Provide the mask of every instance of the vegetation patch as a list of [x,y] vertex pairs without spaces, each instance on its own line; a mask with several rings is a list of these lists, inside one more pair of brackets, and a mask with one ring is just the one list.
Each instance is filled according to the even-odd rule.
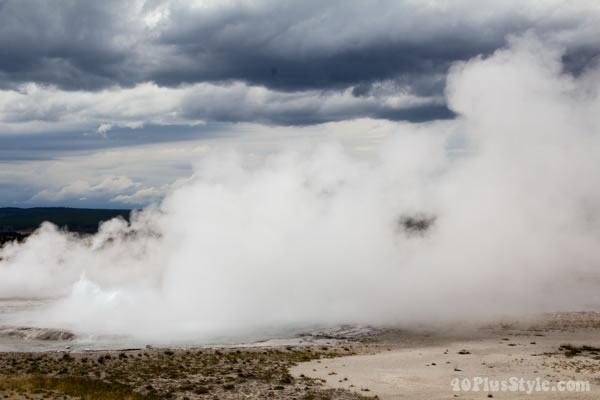
[[0,379],[0,391],[14,391],[18,393],[23,393],[44,394],[48,395],[60,393],[89,400],[110,400],[125,399],[132,400],[158,398],[154,396],[146,396],[133,392],[131,388],[125,385],[114,383],[109,383],[96,379],[72,376],[64,377],[34,376],[22,378],[4,378]]
[[306,398],[340,400],[365,398],[345,390],[325,389],[320,381],[306,377],[294,378],[288,370],[299,362],[355,354],[352,348],[323,347],[319,348],[289,346],[278,348],[158,349],[73,353],[0,353],[0,398],[76,398],[89,400],[100,399],[233,399],[245,397],[258,398],[299,399]]
[[586,353],[586,352],[592,355],[596,355],[596,356],[600,355],[600,348],[598,347],[584,345],[582,346],[577,346],[569,344],[564,344],[559,347],[559,351],[560,350],[564,352],[565,357],[569,358]]

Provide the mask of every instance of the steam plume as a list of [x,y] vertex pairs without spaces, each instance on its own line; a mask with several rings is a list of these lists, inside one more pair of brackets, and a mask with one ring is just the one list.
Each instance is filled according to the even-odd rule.
[[[371,159],[357,159],[336,143],[323,143],[311,149],[282,151],[251,167],[243,155],[224,152],[201,162],[190,184],[175,190],[160,205],[135,214],[130,225],[120,219],[104,223],[96,236],[81,240],[46,223],[23,244],[12,244],[0,250],[0,295],[5,296],[61,296],[60,300],[42,313],[29,316],[36,325],[72,328],[81,332],[128,334],[146,338],[227,336],[309,324],[366,323],[421,321],[552,310],[577,309],[599,305],[600,252],[600,96],[600,68],[594,65],[577,77],[562,73],[561,50],[527,35],[510,41],[510,46],[486,58],[476,58],[452,67],[445,92],[450,107],[460,115],[454,122],[407,125],[381,145]],[[460,153],[447,151],[458,137],[465,142]]]

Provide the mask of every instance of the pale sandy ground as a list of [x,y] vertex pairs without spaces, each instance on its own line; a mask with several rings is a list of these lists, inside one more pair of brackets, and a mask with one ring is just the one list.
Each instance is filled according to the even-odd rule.
[[[495,399],[521,399],[532,398],[555,399],[600,399],[600,358],[598,353],[588,352],[569,358],[558,348],[563,344],[584,345],[600,347],[600,313],[562,313],[544,317],[543,321],[496,324],[492,326],[470,330],[437,332],[430,334],[396,331],[383,336],[375,343],[366,348],[367,354],[304,363],[292,369],[292,374],[298,376],[303,375],[324,380],[326,386],[349,389],[368,396],[376,395],[382,399],[487,399],[491,396]],[[582,393],[566,392],[516,392],[484,391],[454,392],[450,383],[453,378],[467,378],[472,381],[474,377],[504,380],[514,377],[530,380],[540,379],[550,381],[551,388],[559,381],[576,380],[589,382],[591,391]],[[458,354],[465,349],[471,354]]]

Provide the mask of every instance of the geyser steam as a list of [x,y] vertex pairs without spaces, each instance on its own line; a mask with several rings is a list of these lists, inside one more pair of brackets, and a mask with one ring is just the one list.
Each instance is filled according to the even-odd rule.
[[[244,157],[233,153],[219,154],[201,163],[191,183],[174,191],[158,206],[136,214],[130,226],[119,220],[108,221],[92,238],[79,239],[45,224],[25,243],[8,245],[0,251],[0,296],[64,296],[54,306],[26,318],[38,325],[71,328],[81,332],[129,334],[145,338],[226,335],[309,324],[366,323],[433,320],[562,309],[576,309],[599,305],[600,225],[600,96],[600,68],[595,66],[576,77],[562,71],[561,50],[525,36],[494,55],[455,65],[448,76],[447,101],[459,117],[451,122],[404,126],[368,159],[357,160],[336,144],[323,144],[310,151],[287,151],[266,158],[259,166],[247,167]],[[446,150],[458,136],[464,141],[463,151],[457,155]],[[399,228],[399,223],[410,228],[418,235]]]

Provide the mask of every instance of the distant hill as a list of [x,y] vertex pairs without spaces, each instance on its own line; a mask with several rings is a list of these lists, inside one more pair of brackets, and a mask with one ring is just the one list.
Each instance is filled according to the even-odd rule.
[[95,209],[66,208],[62,207],[40,207],[38,208],[0,208],[0,232],[29,232],[37,229],[42,222],[47,221],[51,222],[62,228],[66,228],[73,232],[92,233],[97,231],[99,223],[113,218],[119,216],[128,220],[131,210]]

